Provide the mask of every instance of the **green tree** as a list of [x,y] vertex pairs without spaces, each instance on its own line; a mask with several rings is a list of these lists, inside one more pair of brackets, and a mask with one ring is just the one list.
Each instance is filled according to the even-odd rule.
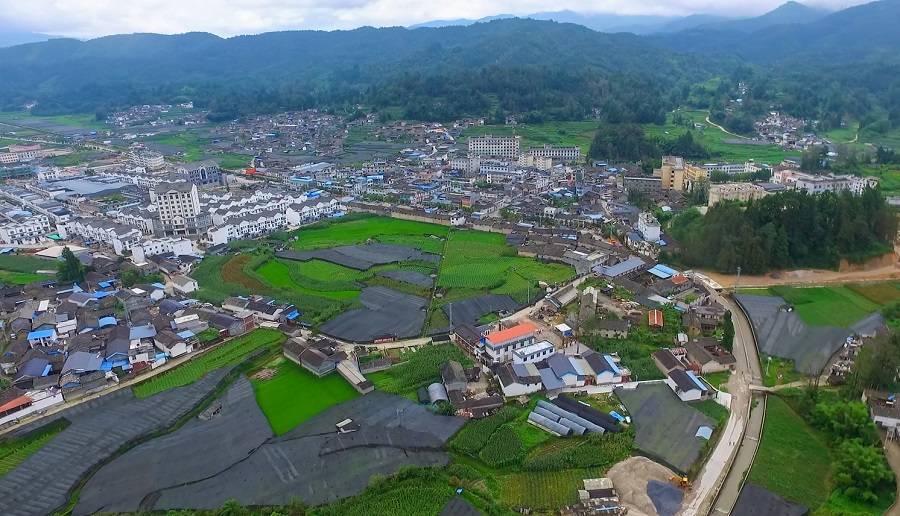
[[856,439],[869,444],[874,444],[878,442],[877,430],[869,416],[867,408],[863,403],[857,401],[851,402],[841,401],[821,402],[817,403],[811,414],[810,418],[814,426],[824,431],[826,435],[835,442],[851,439]]
[[61,255],[62,260],[58,265],[57,275],[59,280],[66,282],[70,281],[79,282],[84,281],[85,270],[84,266],[80,261],[68,247],[64,247]]
[[735,333],[735,330],[732,318],[732,315],[730,311],[726,311],[723,324],[724,328],[723,338],[722,343],[723,347],[724,347],[730,351],[733,350],[733,345]]
[[867,445],[856,439],[842,441],[837,448],[835,471],[835,480],[837,488],[843,492],[849,498],[868,503],[878,502],[879,494],[894,489],[894,476],[879,449],[871,445]]

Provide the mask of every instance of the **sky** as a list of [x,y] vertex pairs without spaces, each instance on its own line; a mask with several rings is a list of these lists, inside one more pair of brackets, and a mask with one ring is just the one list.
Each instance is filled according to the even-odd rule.
[[[785,0],[600,0],[444,0],[437,2],[418,0],[0,0],[0,32],[27,31],[82,38],[88,38],[111,34],[145,32],[172,34],[194,31],[209,32],[223,36],[296,29],[348,29],[366,25],[377,26],[409,25],[437,19],[478,18],[499,14],[525,15],[538,12],[569,10],[580,12],[677,16],[700,13],[734,16],[754,16],[775,8]],[[806,4],[838,10],[865,0],[809,0]]]

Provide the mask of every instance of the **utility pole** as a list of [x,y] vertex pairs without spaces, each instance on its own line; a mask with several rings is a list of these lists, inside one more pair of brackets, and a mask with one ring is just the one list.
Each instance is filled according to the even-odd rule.
[[737,266],[737,277],[736,279],[733,287],[734,293],[736,293],[740,279],[741,273],[741,266]]

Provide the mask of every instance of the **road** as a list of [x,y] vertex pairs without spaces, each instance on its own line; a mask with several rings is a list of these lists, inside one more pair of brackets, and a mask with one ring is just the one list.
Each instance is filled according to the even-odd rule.
[[762,426],[762,411],[750,412],[752,397],[750,385],[761,383],[761,374],[754,337],[748,321],[732,299],[717,294],[718,301],[731,311],[735,327],[733,353],[736,359],[735,371],[729,379],[728,392],[733,396],[729,418],[718,442],[695,480],[693,489],[689,495],[682,510],[682,515],[715,514],[729,514],[739,494],[743,472],[747,470],[752,462],[756,441],[747,437],[758,439]]
[[[890,280],[900,278],[900,267],[896,262],[885,265],[864,270],[850,271],[843,272],[831,270],[805,269],[779,272],[761,276],[755,276],[741,275],[740,280],[740,287],[764,287],[776,285],[818,285],[832,283],[840,283]],[[737,276],[706,271],[698,271],[726,288],[734,287]]]
[[745,136],[740,135],[729,131],[720,125],[716,124],[716,123],[711,121],[711,120],[708,114],[705,119],[706,123],[712,126],[729,135],[737,138],[747,140],[751,140]]
[[888,516],[900,516],[900,442],[896,441],[890,441],[884,440],[884,449],[887,460],[894,473],[897,484],[897,491],[894,504],[891,507],[885,514]]

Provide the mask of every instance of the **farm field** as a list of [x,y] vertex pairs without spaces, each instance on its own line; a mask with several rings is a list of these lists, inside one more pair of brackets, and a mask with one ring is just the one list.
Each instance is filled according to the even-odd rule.
[[58,127],[62,126],[70,129],[81,128],[93,130],[99,130],[108,128],[105,122],[96,120],[95,114],[74,114],[43,116],[33,115],[28,112],[20,111],[22,112],[6,112],[0,113],[0,122],[4,122],[26,126],[35,127],[33,128],[54,132],[54,126]]
[[830,474],[832,467],[831,451],[818,434],[778,396],[767,396],[765,422],[757,454],[747,480],[766,488],[788,499],[802,504],[810,508],[812,512],[825,503],[832,488]]
[[53,275],[22,272],[17,272],[4,270],[0,269],[0,283],[20,285],[26,285],[35,282],[51,279],[53,279]]
[[301,252],[374,242],[409,247],[444,257],[439,264],[419,259],[373,266],[363,271],[317,258],[304,261],[276,258],[266,249],[249,250],[255,242],[248,242],[238,254],[207,256],[192,275],[200,284],[199,299],[220,304],[227,296],[261,294],[297,305],[305,322],[318,326],[344,311],[361,306],[358,298],[365,287],[380,286],[428,300],[434,292],[428,284],[414,284],[381,276],[383,272],[400,270],[416,272],[426,277],[435,275],[440,295],[433,300],[429,309],[430,328],[441,328],[449,323],[440,309],[445,303],[490,293],[506,294],[523,304],[544,294],[538,283],[562,284],[574,276],[574,270],[565,264],[545,263],[518,256],[515,249],[506,245],[504,235],[467,230],[456,230],[440,225],[381,217],[352,215],[337,221],[325,221],[297,231],[291,247]]
[[5,475],[15,468],[31,455],[45,445],[57,434],[69,426],[69,421],[65,419],[59,419],[26,435],[21,437],[0,442],[0,476]]
[[377,389],[389,393],[402,395],[416,400],[416,389],[440,380],[440,367],[449,360],[455,360],[459,362],[465,367],[470,367],[472,362],[459,348],[451,344],[444,345],[434,345],[421,347],[416,351],[409,351],[400,356],[402,362],[386,370],[370,374],[366,377],[372,381]]
[[883,194],[888,195],[900,195],[900,165],[867,165],[860,167],[859,173],[865,176],[874,176],[880,179],[879,185]]
[[582,121],[566,122],[559,121],[534,124],[520,124],[515,126],[499,125],[487,125],[467,128],[463,132],[460,142],[464,143],[469,137],[482,135],[509,136],[515,134],[521,136],[521,145],[522,150],[532,147],[539,147],[546,144],[557,146],[579,146],[582,151],[582,155],[586,157],[598,125],[598,121]]
[[4,283],[22,285],[44,280],[53,279],[53,275],[36,273],[35,271],[42,270],[52,271],[56,269],[56,262],[36,257],[21,255],[0,255],[0,283]]
[[287,359],[282,359],[277,366],[277,372],[273,378],[265,380],[251,379],[258,404],[268,420],[275,434],[282,435],[313,416],[330,407],[359,396],[357,392],[345,379],[335,372],[320,379]]
[[[777,286],[769,288],[772,292],[781,297],[794,306],[799,316],[808,324],[812,326],[829,326],[848,327],[871,313],[881,309],[881,304],[874,302],[853,290],[848,286],[837,286],[813,287],[795,287]],[[873,287],[868,287],[868,291],[873,291]]]
[[257,350],[279,344],[285,340],[284,334],[276,330],[259,328],[249,333],[219,345],[215,348],[171,370],[151,378],[134,386],[133,391],[136,397],[145,398],[166,390],[191,384],[213,370],[238,364],[245,358]]
[[[184,131],[182,132],[163,133],[157,134],[146,139],[147,143],[155,143],[166,147],[170,147],[175,151],[181,154],[181,159],[188,162],[201,160],[206,152],[206,146],[209,142],[207,139],[200,137],[196,131]],[[170,154],[173,152],[164,152],[164,154]]]

